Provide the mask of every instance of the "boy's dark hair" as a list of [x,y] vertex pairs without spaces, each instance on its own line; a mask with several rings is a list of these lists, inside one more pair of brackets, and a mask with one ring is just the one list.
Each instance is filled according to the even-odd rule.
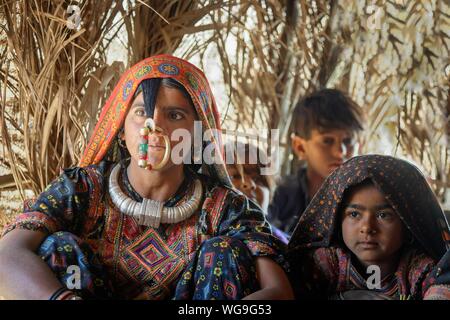
[[339,90],[333,89],[322,89],[300,100],[294,109],[292,123],[295,134],[305,139],[310,138],[312,130],[316,129],[320,131],[332,129],[348,129],[353,132],[362,130],[363,116],[361,109],[352,99]]

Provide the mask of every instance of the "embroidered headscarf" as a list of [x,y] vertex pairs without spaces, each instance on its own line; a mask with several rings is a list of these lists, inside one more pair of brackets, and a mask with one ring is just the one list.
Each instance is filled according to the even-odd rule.
[[224,185],[231,185],[223,160],[223,149],[222,145],[220,119],[216,104],[208,82],[203,72],[192,64],[182,59],[168,55],[158,55],[142,60],[124,73],[103,108],[96,126],[79,163],[80,167],[97,164],[104,159],[108,152],[116,142],[116,137],[123,125],[137,88],[143,80],[158,78],[172,78],[181,84],[189,94],[191,98],[198,116],[202,122],[203,132],[213,129],[215,134],[208,137],[209,140],[203,143],[203,147],[210,145],[209,149],[213,151],[213,159],[217,159],[213,165],[202,164],[202,173],[206,174],[217,180]]
[[444,214],[434,194],[420,170],[409,162],[388,156],[376,155],[364,155],[350,159],[328,177],[303,214],[293,233],[289,246],[290,255],[303,248],[310,248],[329,247],[339,227],[339,212],[346,192],[350,187],[355,186],[368,179],[385,195],[386,200],[400,217],[406,227],[423,250],[434,259],[439,260],[446,251],[446,241],[450,240]]

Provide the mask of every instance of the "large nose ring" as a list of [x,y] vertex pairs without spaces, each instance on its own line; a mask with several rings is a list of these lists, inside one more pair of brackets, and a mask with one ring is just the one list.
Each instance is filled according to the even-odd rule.
[[138,155],[139,159],[138,162],[138,166],[142,168],[146,168],[148,170],[158,170],[164,167],[167,163],[169,159],[171,149],[170,145],[170,141],[167,135],[163,134],[163,137],[165,145],[165,152],[162,161],[158,164],[154,166],[148,163],[148,143],[149,133],[163,133],[163,130],[155,125],[153,118],[147,118],[144,123],[144,127],[140,129],[140,139],[138,149]]

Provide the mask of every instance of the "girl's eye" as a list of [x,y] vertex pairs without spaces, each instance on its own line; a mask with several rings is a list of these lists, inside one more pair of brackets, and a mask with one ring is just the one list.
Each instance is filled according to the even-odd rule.
[[349,211],[347,212],[347,216],[348,216],[352,218],[357,218],[359,216],[359,212],[357,211]]
[[251,178],[256,185],[258,185],[266,187],[267,183],[267,180],[263,177],[265,176],[260,175],[259,172],[256,172],[252,171],[250,172],[246,172],[246,175]]
[[172,120],[180,120],[184,118],[184,115],[182,113],[173,111],[169,113],[169,118]]
[[259,185],[265,186],[266,184],[266,183],[264,179],[265,178],[259,177],[254,177],[253,179],[256,184]]
[[232,179],[239,180],[241,180],[241,175],[237,174],[233,175],[232,174]]
[[328,145],[332,145],[334,143],[334,139],[332,138],[324,138],[323,141],[324,144]]
[[391,217],[393,215],[389,212],[380,212],[376,215],[380,218],[383,219],[387,219]]

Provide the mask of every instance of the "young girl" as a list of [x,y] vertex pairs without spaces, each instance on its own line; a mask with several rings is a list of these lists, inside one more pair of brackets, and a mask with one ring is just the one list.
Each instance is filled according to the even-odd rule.
[[[232,182],[233,186],[246,195],[251,200],[260,206],[264,214],[267,214],[271,195],[271,191],[274,187],[274,183],[272,175],[262,175],[262,169],[269,166],[267,157],[258,147],[245,143],[237,142],[233,163],[227,163],[227,170]],[[273,234],[286,244],[288,243],[288,235],[272,225],[271,227]],[[240,155],[244,155],[245,159],[237,159]],[[251,159],[253,155],[257,155],[256,159]],[[227,145],[225,150],[230,147]]]
[[448,239],[448,230],[443,213],[435,196],[420,171],[408,162],[387,156],[375,155],[354,157],[336,170],[326,181],[308,207],[299,222],[289,244],[289,259],[291,266],[291,279],[298,298],[348,299],[450,299],[450,254],[446,247]]

